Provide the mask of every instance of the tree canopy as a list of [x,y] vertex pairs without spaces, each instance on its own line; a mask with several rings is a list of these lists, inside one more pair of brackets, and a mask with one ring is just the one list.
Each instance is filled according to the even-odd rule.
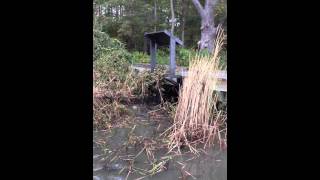
[[[145,32],[151,32],[165,29],[170,30],[171,28],[171,17],[170,0],[94,0],[94,30],[106,33],[111,37],[118,39],[126,44],[126,48],[130,51],[141,51],[146,50],[146,44],[143,37]],[[201,18],[198,13],[196,8],[191,0],[173,0],[174,14],[175,18],[174,33],[175,35],[184,41],[185,48],[196,48],[201,35]],[[220,0],[215,7],[214,14],[215,25],[222,24],[226,31],[226,21],[227,17],[226,12],[226,0]],[[198,2],[205,4],[204,0]]]

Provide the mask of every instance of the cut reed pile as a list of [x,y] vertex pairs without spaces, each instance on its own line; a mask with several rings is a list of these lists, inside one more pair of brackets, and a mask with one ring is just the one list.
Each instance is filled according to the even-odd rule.
[[190,62],[188,76],[184,79],[182,88],[180,90],[179,99],[174,119],[174,123],[169,134],[170,141],[169,146],[170,151],[177,149],[179,153],[181,145],[185,145],[194,153],[199,153],[195,145],[204,143],[204,147],[213,145],[217,136],[221,146],[222,140],[221,134],[222,132],[221,127],[224,123],[225,125],[226,117],[223,112],[217,110],[216,105],[217,99],[217,95],[214,90],[218,82],[217,71],[222,69],[219,66],[219,53],[223,44],[224,36],[222,29],[219,29],[213,53],[209,56],[202,56],[198,55]]
[[166,70],[162,67],[157,68],[153,73],[145,72],[138,74],[132,69],[128,67],[128,72],[118,75],[116,71],[107,67],[104,65],[99,66],[94,69],[93,78],[94,82],[93,87],[93,119],[94,127],[100,129],[107,129],[112,127],[116,123],[120,123],[119,118],[126,118],[130,113],[127,108],[126,105],[130,104],[136,100],[142,99],[145,97],[151,96],[154,92],[159,92],[162,101],[161,88]]

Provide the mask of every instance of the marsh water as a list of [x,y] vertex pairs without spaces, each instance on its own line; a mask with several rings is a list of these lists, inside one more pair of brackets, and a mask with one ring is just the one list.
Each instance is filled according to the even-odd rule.
[[[152,109],[149,105],[143,104],[137,104],[129,107],[134,114],[134,118],[130,120],[130,123],[124,123],[125,125],[117,127],[113,127],[112,130],[98,131],[93,131],[93,180],[123,180],[127,179],[131,180],[141,178],[148,180],[171,180],[180,179],[184,180],[188,179],[211,180],[227,180],[227,150],[221,150],[217,147],[213,147],[204,151],[198,156],[186,153],[182,155],[173,155],[167,154],[166,146],[163,145],[165,140],[159,135],[171,125],[170,121],[167,115],[163,112]],[[155,115],[151,115],[151,112],[155,112]],[[151,157],[153,164],[149,162]],[[162,168],[158,168],[160,164]]]

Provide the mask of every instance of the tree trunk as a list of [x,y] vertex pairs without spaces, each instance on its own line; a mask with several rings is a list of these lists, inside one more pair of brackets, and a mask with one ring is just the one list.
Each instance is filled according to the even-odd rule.
[[181,1],[182,5],[182,22],[181,29],[182,27],[181,33],[182,31],[181,35],[181,39],[183,43],[184,42],[185,32],[185,23],[186,17],[185,19],[186,13],[185,9],[186,11],[186,4],[185,0],[183,0]]
[[199,1],[200,0],[192,0],[193,3],[201,18],[201,38],[199,42],[200,44],[199,43],[200,50],[202,50],[207,49],[210,53],[213,51],[214,47],[214,42],[216,35],[216,30],[214,22],[214,7],[218,1],[219,0],[206,0],[205,3],[205,7],[203,7]]
[[173,0],[170,0],[171,14],[171,33],[173,36],[174,32],[175,20],[174,9],[173,4]]
[[119,6],[114,7],[116,8],[116,15],[117,19],[116,17],[117,21],[119,18]]
[[158,30],[157,29],[157,0],[154,0],[154,31]]
[[93,5],[93,17],[95,20],[97,6],[95,2]]
[[213,16],[207,15],[202,18],[201,19],[201,31],[200,48],[201,50],[208,49],[209,52],[212,52],[214,48],[214,42],[216,35],[216,29],[214,26],[214,21]]
[[98,14],[99,18],[101,15],[101,5],[99,5]]
[[144,38],[144,42],[143,51],[146,53],[148,53],[148,46],[147,48],[148,42],[148,40],[145,36]]

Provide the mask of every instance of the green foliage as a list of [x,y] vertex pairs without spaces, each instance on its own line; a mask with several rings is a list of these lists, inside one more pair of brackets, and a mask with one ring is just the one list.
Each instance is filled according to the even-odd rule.
[[223,68],[227,68],[227,51],[226,50],[222,50],[220,53],[220,64]]
[[[169,63],[169,54],[168,50],[162,49],[157,49],[156,56],[157,60],[157,64],[164,65],[168,65]],[[150,63],[150,56],[145,53],[136,51],[132,53],[132,62],[135,63]]]
[[118,40],[113,38],[110,38],[106,33],[95,30],[94,31],[94,50],[93,54],[94,64],[94,68],[97,72],[103,76],[105,76],[105,78],[101,78],[104,79],[108,77],[106,76],[110,76],[111,75],[107,73],[112,73],[116,76],[122,79],[128,70],[130,64],[131,54],[125,49],[125,45]]
[[[126,48],[130,51],[141,51],[144,49],[143,34],[147,32],[157,31],[166,29],[170,29],[170,25],[169,20],[171,16],[170,11],[170,0],[152,0],[148,1],[144,0],[94,0],[94,5],[95,17],[94,26],[99,27],[99,30],[126,43]],[[191,0],[174,0],[174,9],[176,17],[175,33],[174,34],[181,39],[183,39],[186,48],[195,48],[200,38],[200,27],[201,19],[196,10]],[[219,1],[215,8],[215,21],[216,25],[222,23],[226,32],[227,29],[226,19],[227,15],[227,0],[219,0]],[[155,1],[156,3],[156,19],[154,13],[155,7]],[[204,0],[200,2],[204,5]],[[182,37],[182,32],[184,32],[184,37]]]
[[[197,52],[193,50],[184,48],[177,48],[176,57],[176,61],[178,66],[188,66],[189,64],[189,59],[193,57],[197,54]],[[135,52],[132,52],[132,63],[150,63],[150,57],[148,54],[141,52],[137,51],[133,51]],[[169,54],[168,49],[159,49],[158,48],[156,58],[157,56],[157,63],[161,65],[169,65]]]
[[194,57],[196,55],[196,51],[184,48],[178,48],[177,51],[177,55],[176,53],[177,57],[176,56],[177,60],[177,65],[182,66],[189,66],[189,62],[190,58]]
[[135,52],[132,52],[132,63],[149,63],[150,61],[150,56],[145,53],[137,51],[133,51]]
[[156,57],[157,59],[157,63],[161,65],[168,65],[169,63],[169,53],[167,49],[159,49],[158,48]]
[[94,61],[100,58],[102,54],[106,53],[109,51],[114,50],[125,49],[125,45],[123,43],[118,40],[114,38],[110,38],[107,34],[98,30],[93,30],[93,59]]
[[102,32],[95,30],[93,30],[93,61],[97,60],[101,55],[102,54],[103,48],[107,46],[107,44],[109,44],[110,39],[108,35]]
[[109,77],[116,77],[121,80],[123,80],[124,79],[126,74],[129,70],[130,62],[129,62],[131,55],[132,54],[128,53],[125,49],[108,49],[103,53],[99,59],[94,62],[94,69],[103,77],[100,79],[105,79]]
[[[164,0],[149,1],[141,0],[96,0],[95,11],[101,13],[96,13],[95,22],[100,25],[100,30],[107,33],[112,37],[114,37],[126,43],[127,47],[129,51],[142,51],[144,46],[143,37],[143,33],[158,30],[170,29],[169,17],[171,16],[170,11],[170,0]],[[200,18],[195,9],[194,6],[190,0],[175,0],[174,4],[177,23],[175,27],[175,35],[181,38],[182,32],[182,22],[184,17],[185,22],[184,33],[184,41],[187,48],[194,46],[200,37]],[[155,1],[156,3],[157,17],[154,16]],[[182,14],[182,6],[184,9],[185,14]]]
[[216,23],[221,23],[218,21],[220,21],[226,17],[227,15],[227,4],[226,0],[221,0],[215,7],[215,15]]

